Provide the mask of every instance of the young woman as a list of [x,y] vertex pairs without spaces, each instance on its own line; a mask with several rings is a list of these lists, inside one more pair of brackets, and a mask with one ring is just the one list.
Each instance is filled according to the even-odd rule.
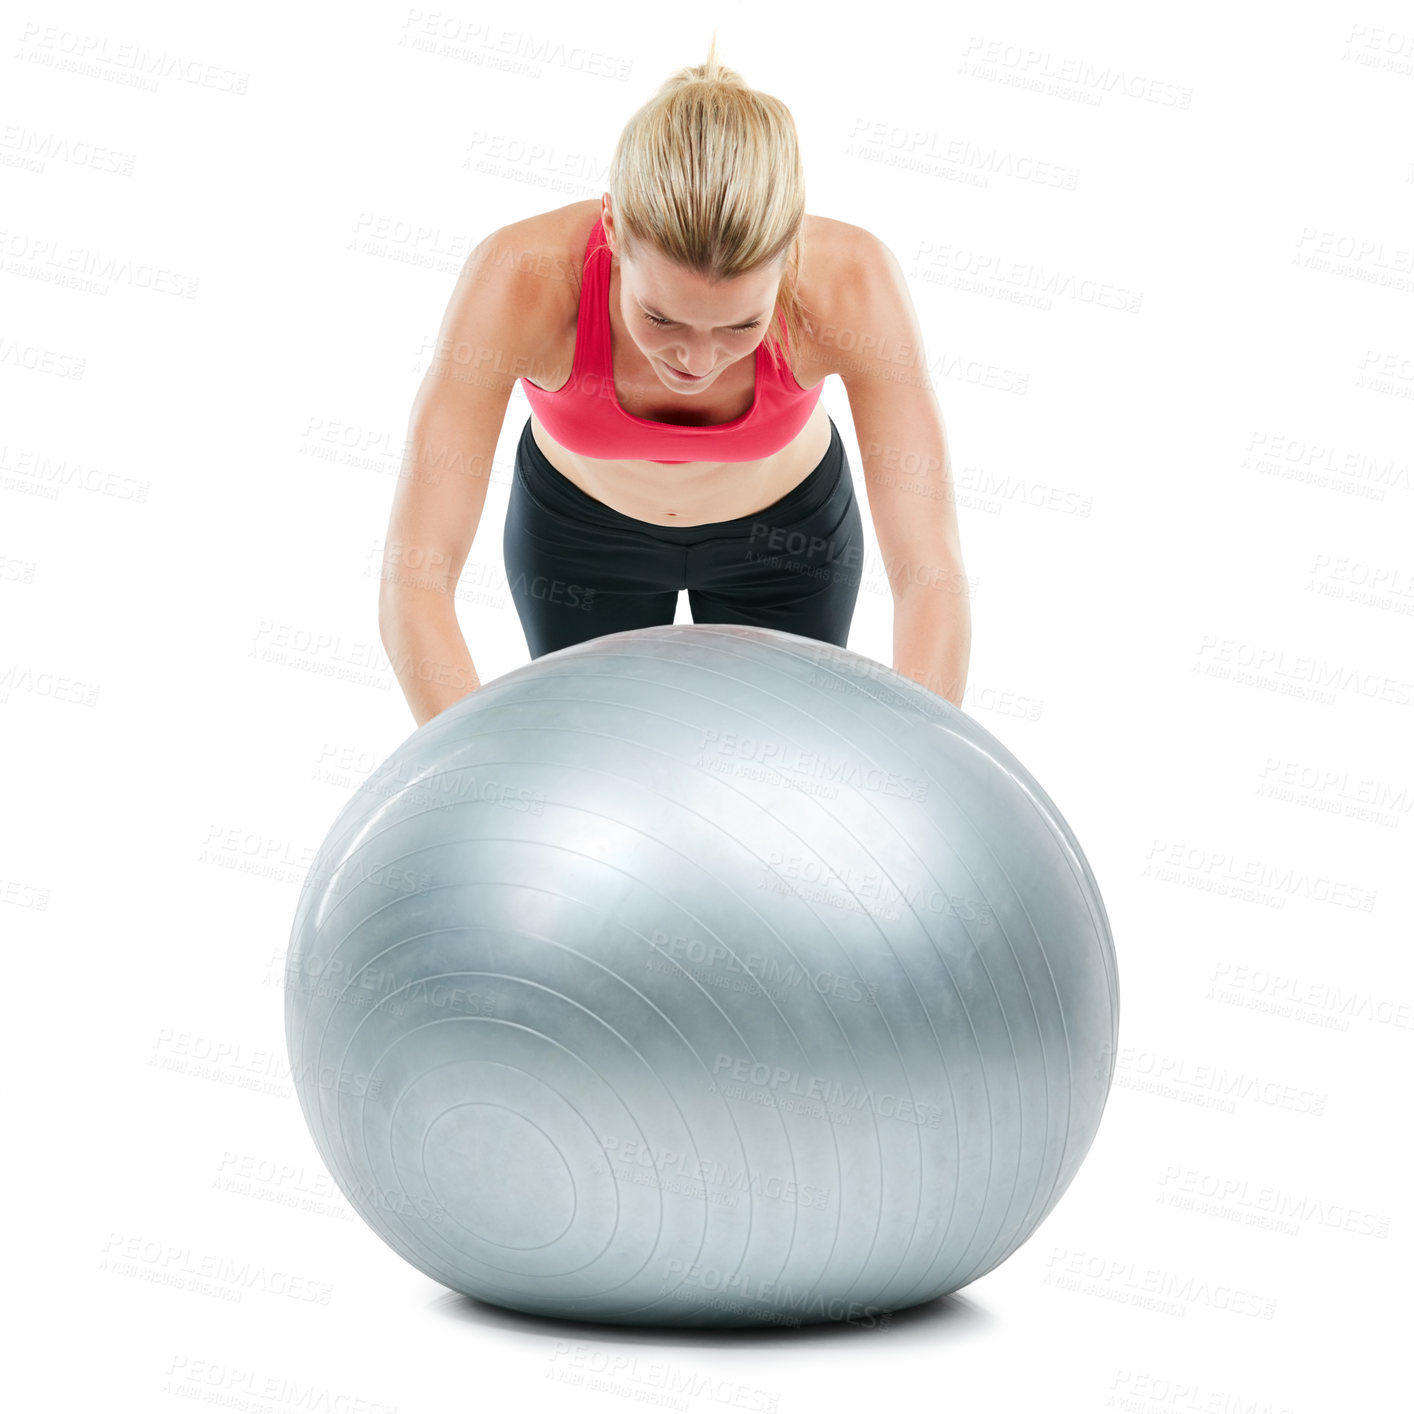
[[678,70],[628,122],[614,150],[607,193],[503,227],[478,246],[465,265],[441,327],[440,349],[414,401],[408,459],[391,508],[378,613],[383,641],[419,726],[480,684],[455,614],[453,595],[484,507],[487,482],[513,384],[520,378],[531,410],[518,444],[502,547],[513,598],[532,657],[604,634],[674,621],[679,592],[686,589],[694,622],[756,624],[845,645],[863,570],[862,523],[840,434],[819,399],[824,378],[837,373],[846,387],[876,533],[894,598],[894,667],[960,705],[970,645],[970,621],[943,427],[903,273],[885,245],[860,226],[807,214],[796,131],[788,108],[717,62],[714,39],[706,64]]

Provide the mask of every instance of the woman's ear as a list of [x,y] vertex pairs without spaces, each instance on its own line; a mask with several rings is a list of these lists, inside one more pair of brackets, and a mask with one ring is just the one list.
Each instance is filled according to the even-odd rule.
[[613,217],[609,195],[605,193],[601,200],[601,220],[603,224],[605,241],[611,255],[617,257],[616,245],[613,236]]

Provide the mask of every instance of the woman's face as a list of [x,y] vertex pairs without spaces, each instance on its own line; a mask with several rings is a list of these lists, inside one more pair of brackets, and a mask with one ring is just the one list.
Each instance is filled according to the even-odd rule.
[[754,352],[767,332],[781,278],[782,261],[727,281],[713,284],[671,262],[650,247],[619,263],[621,319],[663,383],[679,392],[698,393],[713,385],[725,367]]

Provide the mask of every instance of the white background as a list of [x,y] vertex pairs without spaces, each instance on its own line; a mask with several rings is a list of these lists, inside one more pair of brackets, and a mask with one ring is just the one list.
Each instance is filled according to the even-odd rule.
[[[1409,1220],[1410,854],[1414,792],[1414,16],[1394,4],[879,7],[572,5],[17,6],[4,20],[0,81],[0,679],[5,787],[0,892],[8,991],[7,1283],[26,1330],[8,1374],[16,1409],[419,1411],[524,1408],[1131,1410],[1143,1413],[1384,1408],[1407,1397]],[[703,60],[714,21],[723,60],[792,108],[804,144],[810,210],[868,227],[908,272],[951,445],[975,634],[964,708],[1015,750],[1067,815],[1103,888],[1121,964],[1121,1051],[1101,1132],[1068,1194],[1025,1247],[970,1288],[869,1331],[852,1325],[724,1334],[610,1330],[526,1318],[458,1298],[403,1263],[332,1193],[287,1079],[280,967],[304,870],[350,792],[414,727],[377,638],[376,571],[411,402],[464,253],[501,223],[599,193],[620,126],[674,67]],[[529,409],[517,390],[457,607],[484,682],[528,661],[499,551],[513,446]],[[867,512],[870,558],[849,647],[890,662],[890,602]],[[842,385],[824,389],[865,501]]]

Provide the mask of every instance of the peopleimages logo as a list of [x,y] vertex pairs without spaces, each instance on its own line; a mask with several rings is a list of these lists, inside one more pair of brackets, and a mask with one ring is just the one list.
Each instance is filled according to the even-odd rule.
[[1262,1185],[1246,1177],[1207,1172],[1175,1163],[1167,1165],[1160,1179],[1160,1199],[1176,1207],[1185,1207],[1209,1216],[1230,1217],[1248,1226],[1271,1227],[1295,1236],[1302,1223],[1379,1239],[1388,1237],[1391,1216],[1365,1210],[1347,1203],[1332,1202],[1276,1185]]
[[895,1119],[923,1127],[940,1129],[944,1112],[940,1105],[916,1101],[910,1096],[877,1095],[862,1083],[847,1084],[830,1078],[809,1075],[787,1067],[768,1065],[750,1058],[718,1053],[712,1065],[712,1092],[727,1098],[737,1098],[840,1123],[850,1123],[854,1113],[870,1109],[877,1117]]
[[605,1154],[619,1176],[641,1172],[653,1174],[656,1179],[681,1178],[689,1181],[688,1191],[717,1191],[724,1195],[749,1195],[790,1205],[826,1210],[829,1204],[830,1193],[817,1185],[799,1182],[795,1177],[760,1172],[744,1161],[740,1164],[666,1148],[655,1150],[641,1140],[605,1136],[602,1141]]
[[788,959],[772,954],[750,952],[738,953],[724,942],[669,934],[656,929],[650,940],[655,951],[683,968],[718,968],[752,978],[761,983],[763,990],[774,991],[804,986],[829,999],[874,1004],[876,985],[859,977],[806,968],[795,958]]
[[887,795],[922,801],[926,799],[929,784],[926,778],[911,778],[845,758],[833,758],[783,742],[709,727],[704,733],[696,764],[710,768],[724,759],[744,761],[773,770],[815,778],[859,791],[880,791]]
[[[754,1311],[759,1315],[761,1306],[780,1311],[782,1321],[790,1321],[789,1311],[797,1320],[803,1314],[870,1327],[887,1327],[891,1321],[891,1314],[877,1306],[825,1295],[817,1291],[798,1288],[779,1280],[759,1280],[739,1272],[675,1258],[667,1261],[664,1268],[664,1279],[676,1282],[676,1286],[666,1288],[659,1294],[737,1311]],[[713,1292],[715,1299],[704,1301],[699,1291]],[[687,1292],[684,1287],[697,1287],[699,1292]]]

